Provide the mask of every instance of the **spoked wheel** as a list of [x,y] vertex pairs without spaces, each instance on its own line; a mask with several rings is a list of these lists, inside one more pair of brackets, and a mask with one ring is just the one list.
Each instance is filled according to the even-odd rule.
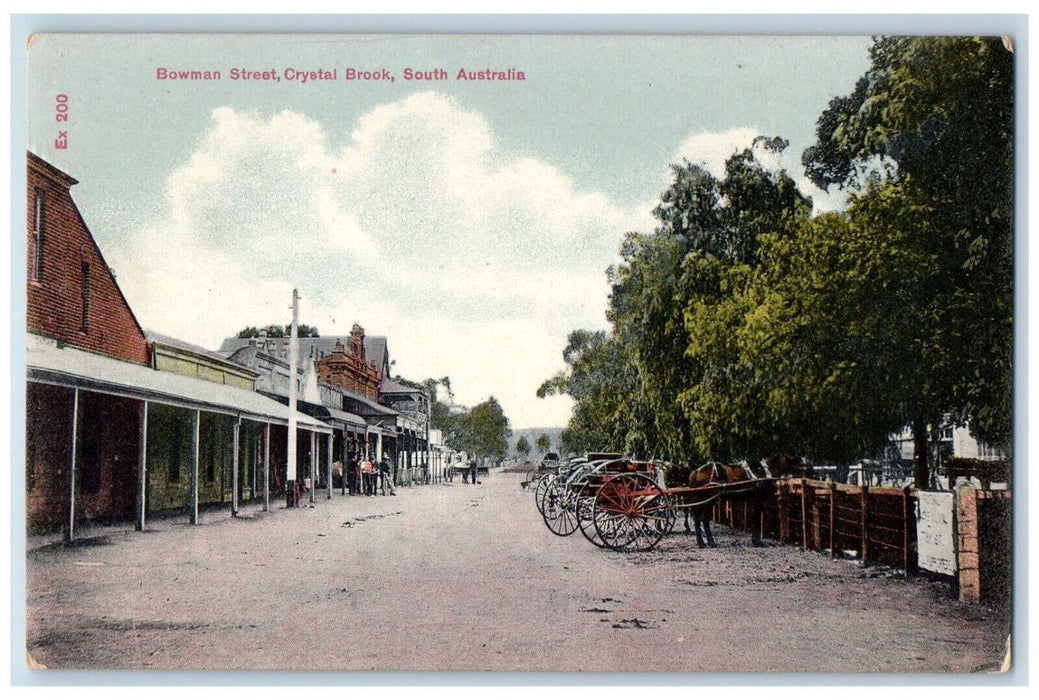
[[607,544],[597,533],[592,515],[594,508],[594,497],[580,497],[577,502],[577,513],[578,525],[581,532],[591,543],[600,548],[606,548]]
[[535,488],[537,483],[542,475],[537,468],[535,468],[528,471],[522,484],[522,488],[525,490],[531,490]]
[[555,534],[561,536],[569,536],[578,529],[576,502],[578,500],[563,479],[553,479],[551,483],[547,488],[542,503],[542,514],[547,527]]
[[592,510],[592,518],[597,535],[606,546],[617,551],[649,551],[674,526],[675,513],[668,495],[647,475],[639,473],[625,473],[616,475],[603,484],[595,498]]
[[557,478],[555,475],[547,474],[539,478],[534,488],[534,493],[535,503],[540,513],[544,516],[544,499],[549,487]]

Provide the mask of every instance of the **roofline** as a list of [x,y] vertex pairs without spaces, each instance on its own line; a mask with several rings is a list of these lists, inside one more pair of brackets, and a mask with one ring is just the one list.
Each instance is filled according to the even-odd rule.
[[153,346],[153,367],[155,363],[154,357],[155,353],[154,348],[160,347],[168,348],[204,361],[213,366],[218,367],[222,364],[227,366],[227,368],[239,371],[248,375],[252,375],[254,379],[259,377],[261,373],[257,371],[221,356],[217,353],[203,349],[203,351],[196,350],[181,344],[182,341],[169,337],[173,342],[160,338],[153,334],[146,334],[146,338]]
[[[142,401],[239,417],[257,422],[278,425],[288,425],[288,418],[278,416],[264,415],[248,410],[220,403],[193,399],[164,392],[159,392],[137,387],[117,386],[108,381],[79,376],[56,370],[28,367],[26,382],[81,389],[92,392]],[[314,420],[315,424],[303,423],[300,428],[314,432],[325,433],[331,432],[331,427],[313,416],[307,416]]]
[[79,181],[47,161],[27,149],[28,165],[37,169],[48,175],[57,179],[70,187],[78,183]]
[[[87,224],[70,190],[69,195],[73,205],[73,210],[87,234],[105,269],[111,277],[120,299],[129,313],[132,320],[144,341],[146,353],[150,353],[150,341],[124,294],[113,270],[107,261],[96,238]],[[77,180],[40,157],[27,150],[28,164],[47,175],[55,177],[69,188],[73,185],[78,184]]]

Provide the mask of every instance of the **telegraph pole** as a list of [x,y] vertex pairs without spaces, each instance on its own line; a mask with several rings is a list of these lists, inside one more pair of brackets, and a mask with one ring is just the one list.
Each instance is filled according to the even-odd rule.
[[297,397],[298,340],[297,335],[298,313],[298,303],[299,297],[297,289],[293,289],[292,312],[292,319],[290,329],[289,362],[288,442],[287,447],[287,507],[297,507],[295,485],[296,478],[297,426],[296,413]]

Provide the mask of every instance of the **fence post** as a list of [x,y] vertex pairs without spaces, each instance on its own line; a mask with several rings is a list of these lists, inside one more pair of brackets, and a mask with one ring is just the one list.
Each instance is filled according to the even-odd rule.
[[837,558],[835,528],[836,520],[835,515],[837,490],[836,483],[831,481],[829,484],[830,510],[829,515],[829,546],[832,558]]
[[763,538],[765,534],[764,532],[765,514],[765,502],[763,501],[759,510],[758,527],[758,535],[759,539]]
[[802,520],[802,541],[803,551],[808,551],[808,506],[807,483],[806,479],[801,479],[801,498]]
[[910,508],[910,486],[906,485],[903,489],[903,559],[905,576],[908,578],[910,567],[909,540],[910,518],[911,509]]
[[864,565],[867,563],[868,551],[868,507],[869,485],[863,485],[861,491],[861,558]]

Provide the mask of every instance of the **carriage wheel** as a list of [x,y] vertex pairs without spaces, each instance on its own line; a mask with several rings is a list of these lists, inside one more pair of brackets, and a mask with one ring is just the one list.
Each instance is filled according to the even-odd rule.
[[576,501],[578,500],[563,479],[553,479],[547,488],[542,503],[542,510],[543,518],[548,528],[555,534],[561,536],[569,536],[578,529]]
[[543,501],[548,488],[558,477],[549,473],[538,478],[537,482],[534,488],[534,499],[539,512],[544,516],[544,510]]
[[601,548],[607,548],[606,542],[601,538],[596,530],[592,516],[594,507],[594,497],[584,497],[578,499],[577,506],[577,516],[579,528],[582,534],[594,545]]
[[592,518],[597,535],[608,547],[617,551],[649,551],[674,526],[675,513],[668,495],[647,475],[639,473],[625,473],[616,475],[601,486],[593,502]]
[[525,479],[522,483],[524,489],[533,490],[537,484],[545,475],[545,474],[535,467],[526,473]]

